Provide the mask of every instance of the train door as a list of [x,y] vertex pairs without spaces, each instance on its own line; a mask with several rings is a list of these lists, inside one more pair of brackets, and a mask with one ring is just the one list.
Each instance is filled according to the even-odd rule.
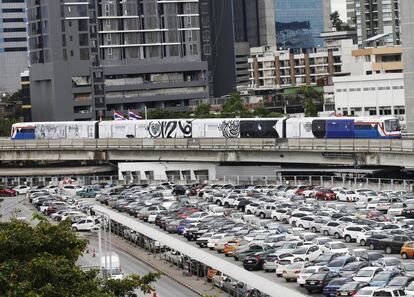
[[95,138],[95,133],[94,129],[95,127],[91,125],[88,125],[87,130],[87,138]]

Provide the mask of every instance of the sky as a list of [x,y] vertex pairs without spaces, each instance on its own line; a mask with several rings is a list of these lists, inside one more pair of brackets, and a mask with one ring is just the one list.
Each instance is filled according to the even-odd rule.
[[331,8],[332,12],[334,11],[338,11],[342,20],[345,21],[346,21],[346,0],[331,0]]

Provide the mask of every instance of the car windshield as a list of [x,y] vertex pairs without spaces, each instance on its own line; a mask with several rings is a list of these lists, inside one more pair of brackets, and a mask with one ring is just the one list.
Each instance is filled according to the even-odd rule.
[[332,241],[332,239],[326,238],[322,239],[318,239],[314,241],[316,242],[316,241],[320,244],[318,245],[322,245],[328,242]]
[[329,284],[330,286],[334,285],[338,286],[338,285],[340,286],[344,284],[345,282],[346,284],[347,279],[345,278],[340,278],[332,280]]
[[294,263],[288,266],[288,269],[299,269],[303,267],[303,263],[297,262],[299,263]]
[[408,264],[404,264],[404,270],[407,271],[414,271],[414,263],[410,264],[412,263],[406,263]]
[[373,280],[374,281],[387,281],[389,278],[390,274],[388,273],[380,273],[374,277]]
[[358,296],[371,296],[371,295],[373,291],[372,289],[366,289],[364,288],[358,291]]
[[328,261],[330,260],[332,256],[328,254],[329,255],[323,255],[319,256],[316,260],[320,262]]
[[282,245],[281,248],[282,249],[294,249],[296,247],[296,243],[286,243]]
[[395,277],[397,278],[394,278],[389,282],[388,286],[405,286],[407,279],[404,277]]
[[307,274],[312,273],[314,273],[316,270],[316,268],[307,268],[303,270],[303,273]]
[[407,286],[406,290],[409,291],[414,291],[414,282],[412,282]]
[[395,266],[400,264],[400,261],[398,259],[394,258],[387,258],[389,259],[384,259],[384,261],[387,267],[388,266]]
[[339,267],[343,266],[344,261],[342,260],[335,260],[331,262],[326,266],[331,267]]
[[308,249],[309,248],[300,248],[296,250],[292,253],[295,254],[306,254]]
[[334,243],[332,244],[331,245],[332,249],[341,249],[346,248],[346,245],[343,243]]
[[346,265],[343,269],[343,271],[353,271],[357,270],[360,264],[361,263],[355,262],[354,263],[350,263]]
[[356,275],[356,277],[371,277],[375,272],[375,270],[367,270],[363,269],[359,271]]
[[352,282],[344,284],[341,288],[341,290],[351,290],[355,289],[358,285],[358,283]]
[[312,275],[307,279],[310,280],[320,280],[324,279],[324,278],[326,274],[324,274],[316,273]]
[[347,194],[355,194],[355,191],[351,190],[349,190],[344,192]]

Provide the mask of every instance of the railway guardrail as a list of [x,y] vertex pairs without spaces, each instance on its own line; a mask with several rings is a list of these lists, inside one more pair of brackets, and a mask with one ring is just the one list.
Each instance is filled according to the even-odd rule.
[[323,151],[327,152],[331,151],[354,152],[379,152],[410,153],[414,152],[414,139],[220,139],[216,138],[184,139],[177,139],[71,139],[49,140],[0,140],[0,151],[31,150],[86,150],[90,151],[119,150],[203,150],[221,151],[248,150],[272,151],[276,150],[309,151]]

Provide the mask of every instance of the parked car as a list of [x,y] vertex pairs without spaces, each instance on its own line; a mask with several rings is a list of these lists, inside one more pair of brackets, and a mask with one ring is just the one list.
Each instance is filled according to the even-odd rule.
[[337,292],[337,296],[354,296],[360,289],[368,286],[370,284],[366,283],[353,281],[354,282],[349,282],[343,285],[339,288]]
[[307,279],[304,286],[306,290],[307,290],[309,294],[311,293],[318,292],[322,292],[324,287],[333,279],[338,276],[338,274],[334,272],[321,271],[313,274]]
[[0,189],[0,197],[8,197],[17,196],[17,191],[13,189],[7,188],[4,188]]

